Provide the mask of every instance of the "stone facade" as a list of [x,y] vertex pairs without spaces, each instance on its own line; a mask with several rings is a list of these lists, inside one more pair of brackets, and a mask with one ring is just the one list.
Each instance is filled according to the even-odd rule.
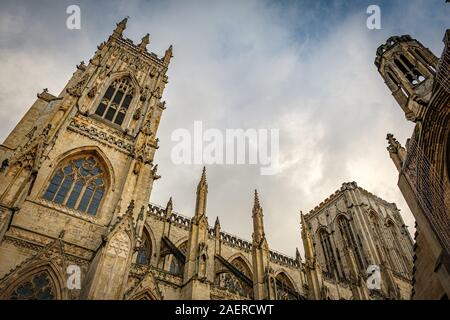
[[450,167],[450,30],[447,30],[444,39],[445,47],[441,59],[437,58],[431,51],[416,40],[407,35],[391,37],[387,42],[378,48],[375,64],[389,89],[404,112],[406,119],[415,123],[414,132],[406,144],[406,150],[391,134],[387,135],[389,154],[399,173],[398,185],[416,220],[416,229],[414,250],[413,299],[447,299],[450,295]]
[[[45,90],[38,94],[36,101],[0,147],[0,299],[315,299],[409,299],[412,242],[395,207],[351,183],[343,185],[342,189],[323,204],[302,218],[302,235],[305,248],[305,262],[297,251],[295,258],[270,250],[265,236],[262,207],[256,190],[252,214],[254,231],[250,242],[221,231],[219,218],[212,227],[208,222],[207,211],[208,183],[204,169],[197,189],[195,213],[191,219],[173,211],[172,198],[164,208],[149,203],[153,182],[159,178],[153,158],[158,145],[156,134],[165,105],[161,98],[168,79],[166,74],[172,54],[171,45],[161,58],[145,49],[150,41],[148,34],[137,45],[122,35],[128,22],[120,21],[108,40],[100,45],[88,65],[81,63],[59,96],[54,96]],[[321,227],[337,241],[333,249],[340,257],[338,267],[329,269],[316,234]],[[365,268],[371,263],[381,265],[382,285],[381,290],[367,288]],[[349,224],[359,241],[353,242],[338,235],[336,222],[341,215]],[[382,226],[382,236],[370,228],[370,215],[376,216]],[[396,239],[390,238],[389,227],[395,228]]]

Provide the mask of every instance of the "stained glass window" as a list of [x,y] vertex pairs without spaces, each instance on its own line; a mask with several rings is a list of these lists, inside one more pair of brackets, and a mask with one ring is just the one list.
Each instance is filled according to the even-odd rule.
[[144,232],[143,235],[142,244],[138,252],[137,261],[138,264],[146,265],[150,264],[151,254],[151,243],[149,238],[146,232]]
[[104,178],[104,173],[100,165],[95,158],[91,156],[77,158],[72,160],[58,168],[50,181],[49,185],[43,196],[44,199],[67,206],[67,207],[82,211],[92,215],[96,215],[99,206],[104,194],[105,189]]
[[10,296],[11,300],[55,300],[55,289],[52,281],[49,276],[47,272],[42,272],[32,276],[31,279],[29,279],[23,282],[14,290]]
[[133,97],[133,89],[131,84],[131,80],[127,77],[115,80],[108,88],[102,99],[99,104],[95,112],[96,114],[105,119],[119,125],[123,123],[125,116],[128,110],[130,104]]

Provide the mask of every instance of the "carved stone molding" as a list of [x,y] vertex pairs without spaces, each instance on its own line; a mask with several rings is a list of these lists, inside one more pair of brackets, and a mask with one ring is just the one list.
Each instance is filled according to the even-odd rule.
[[78,121],[73,118],[70,124],[69,123],[68,130],[76,132],[97,141],[114,148],[129,155],[133,155],[134,147],[132,143],[126,141],[125,139],[98,129],[93,126]]

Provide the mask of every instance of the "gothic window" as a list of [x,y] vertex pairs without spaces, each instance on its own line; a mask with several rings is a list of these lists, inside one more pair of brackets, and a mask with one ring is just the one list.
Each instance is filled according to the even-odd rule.
[[99,116],[105,119],[118,125],[122,125],[123,122],[133,97],[133,88],[129,77],[119,79],[115,80],[107,89],[95,112]]
[[56,299],[56,291],[53,283],[48,273],[44,271],[45,272],[38,273],[32,276],[31,278],[24,281],[18,285],[16,289],[10,294],[9,299],[14,300],[52,300]]
[[240,257],[237,257],[230,263],[246,276],[250,279],[252,279],[252,274],[250,269],[245,261]]
[[[176,275],[182,275],[184,271],[184,267],[180,261],[173,255],[172,254],[170,258],[169,272]],[[184,241],[178,248],[186,257],[187,245],[187,241]]]
[[404,74],[407,79],[412,85],[416,85],[420,83],[424,80],[425,80],[424,76],[423,76],[416,66],[413,65],[410,61],[405,55],[402,54],[398,57],[394,59],[394,63],[398,68]]
[[280,272],[276,277],[275,279],[277,295],[277,299],[280,300],[298,300],[298,295],[297,295],[293,285],[289,278],[284,273],[284,272]]
[[414,49],[414,52],[422,61],[429,69],[431,71],[434,73],[436,72],[436,70],[434,66],[430,63],[428,61],[422,53],[420,49]]
[[329,275],[330,276],[334,276],[334,272],[337,271],[336,261],[333,250],[330,237],[326,230],[322,229],[319,233],[319,237],[321,244],[325,260],[326,268]]
[[400,245],[401,243],[397,235],[394,224],[393,225],[392,221],[388,221],[387,226],[389,239],[392,246],[392,253],[391,251],[392,258],[395,262],[397,264],[398,272],[404,272],[402,273],[408,274],[408,269],[407,267],[404,263],[403,257]]
[[44,199],[87,213],[91,215],[96,215],[98,209],[105,192],[104,172],[96,159],[92,156],[83,156],[85,157],[76,158],[66,162],[56,170],[43,196]]
[[382,230],[380,226],[379,220],[376,214],[377,213],[371,212],[370,214],[370,218],[373,232],[373,236],[375,240],[376,247],[378,251],[379,254],[381,254],[381,250],[383,252],[385,257],[389,257],[388,258],[391,262],[391,267],[393,264],[391,258],[391,257],[388,253],[385,242]]
[[360,269],[360,270],[364,270],[364,265],[360,247],[359,247],[354,235],[353,230],[350,223],[344,216],[340,216],[337,221],[338,221],[338,224],[342,239],[344,240],[344,245],[347,246],[352,249],[355,254],[356,258],[356,260]]
[[137,259],[137,263],[143,265],[149,265],[150,263],[151,255],[152,251],[151,242],[149,237],[146,231],[144,230],[143,234],[142,243],[139,249]]

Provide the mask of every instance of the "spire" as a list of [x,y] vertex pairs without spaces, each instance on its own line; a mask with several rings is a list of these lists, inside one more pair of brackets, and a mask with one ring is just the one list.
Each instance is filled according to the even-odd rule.
[[146,47],[150,42],[149,33],[148,33],[141,39],[141,43],[138,46],[140,51],[146,51]]
[[299,262],[303,261],[302,260],[298,247],[296,247],[296,260]]
[[261,207],[260,203],[257,189],[255,189],[254,194],[254,205],[253,209],[254,211],[260,209],[261,209]]
[[403,164],[404,159],[405,161],[406,155],[406,151],[404,147],[397,141],[393,135],[393,134],[388,133],[386,138],[388,141],[388,145],[387,149],[389,152],[390,156],[396,167],[399,172],[401,171]]
[[215,228],[219,227],[220,229],[220,223],[219,218],[217,215],[215,222]]
[[207,190],[207,186],[206,171],[206,167],[204,166],[203,168],[202,175],[197,188],[197,193],[202,189],[206,188]]
[[260,203],[258,193],[256,189],[255,188],[254,197],[254,204],[252,212],[253,224],[254,229],[253,236],[254,241],[260,242],[265,237],[263,219],[263,210]]
[[220,230],[221,228],[219,218],[217,215],[215,222],[214,229],[214,233],[218,239],[220,236]]
[[113,35],[117,36],[118,37],[122,37],[123,33],[124,29],[125,30],[128,19],[128,17],[127,17],[123,19],[123,20],[116,24],[116,27],[114,31],[113,30]]
[[196,202],[195,217],[198,218],[205,216],[206,208],[206,202],[207,198],[208,186],[206,178],[206,169],[207,168],[203,167],[202,175],[198,185],[197,188],[197,195]]
[[315,253],[313,240],[308,226],[306,222],[303,214],[301,210],[300,212],[301,222],[301,227],[302,231],[301,231],[303,243],[305,251],[305,259],[311,262],[316,260],[315,259]]
[[165,65],[168,65],[170,61],[173,56],[173,48],[171,44],[168,49],[166,51],[164,56],[163,61]]
[[172,211],[173,207],[172,197],[171,196],[166,206],[165,213],[165,214],[168,219],[172,215]]

